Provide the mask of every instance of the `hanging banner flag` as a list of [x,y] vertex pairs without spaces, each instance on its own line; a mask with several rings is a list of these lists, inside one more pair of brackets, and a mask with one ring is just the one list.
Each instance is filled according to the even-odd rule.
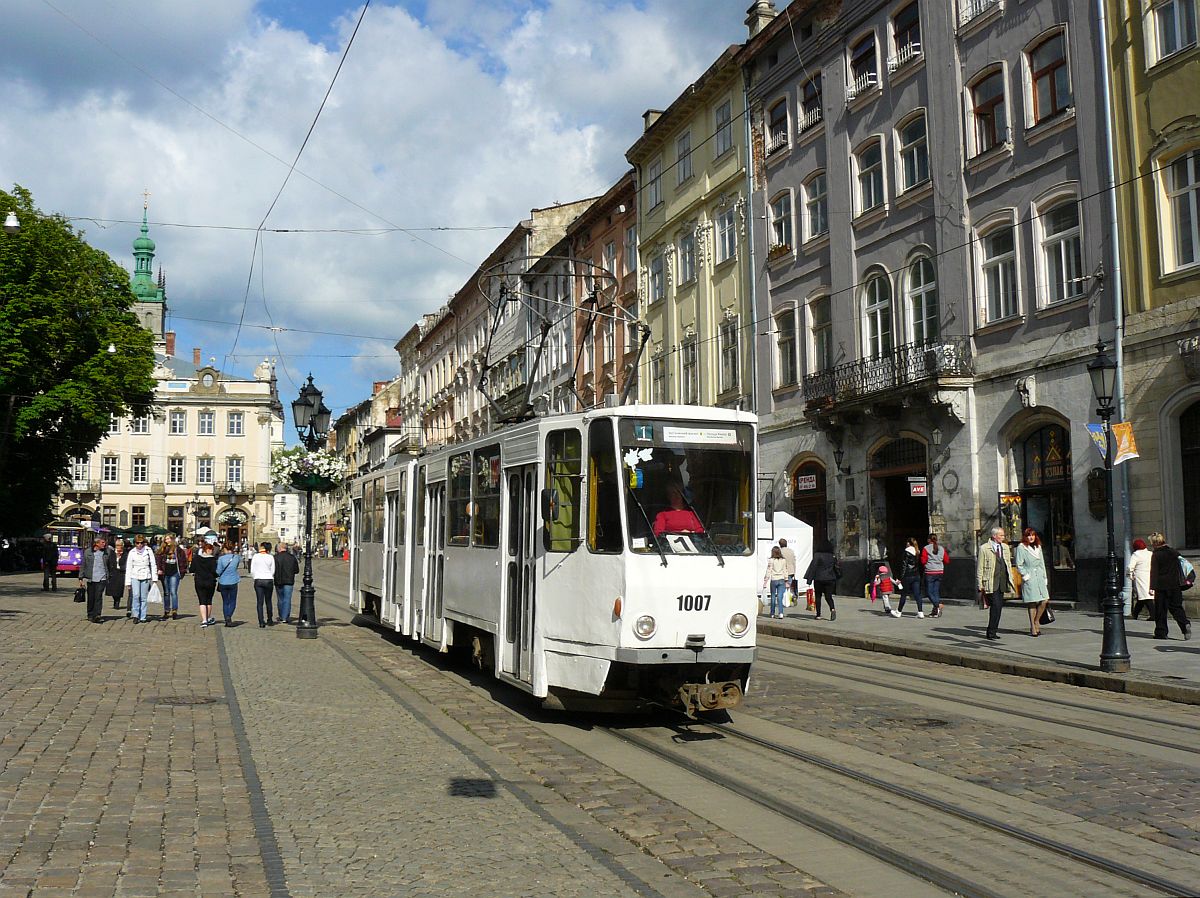
[[1139,457],[1131,423],[1125,422],[1112,425],[1112,429],[1115,445],[1114,465],[1118,465],[1128,460]]
[[1099,424],[1088,423],[1084,425],[1099,453],[1102,459],[1105,459],[1107,454],[1106,440],[1103,425]]

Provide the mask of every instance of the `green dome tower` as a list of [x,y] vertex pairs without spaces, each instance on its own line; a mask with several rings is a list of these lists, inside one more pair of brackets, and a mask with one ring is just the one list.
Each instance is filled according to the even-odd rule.
[[133,254],[135,258],[135,270],[131,280],[131,289],[135,296],[134,310],[145,328],[152,332],[156,340],[163,340],[166,306],[165,283],[161,277],[156,281],[152,272],[152,264],[155,254],[155,242],[149,237],[148,226],[148,200],[144,202],[143,219],[139,236],[133,242]]

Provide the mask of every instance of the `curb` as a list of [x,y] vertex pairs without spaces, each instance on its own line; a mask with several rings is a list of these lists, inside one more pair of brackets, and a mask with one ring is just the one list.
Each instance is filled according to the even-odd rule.
[[795,626],[784,626],[776,622],[758,621],[757,633],[812,643],[907,657],[915,659],[985,671],[1061,683],[1079,687],[1121,693],[1133,696],[1200,706],[1200,687],[1168,683],[1058,665],[972,655],[873,637],[827,631],[808,630]]

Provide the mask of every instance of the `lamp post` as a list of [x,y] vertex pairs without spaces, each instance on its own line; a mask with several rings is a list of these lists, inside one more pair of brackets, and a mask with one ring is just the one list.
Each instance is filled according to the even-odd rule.
[[1108,355],[1106,344],[1101,340],[1097,345],[1097,356],[1087,365],[1105,436],[1105,453],[1107,548],[1106,571],[1102,601],[1102,612],[1104,616],[1103,642],[1100,663],[1101,671],[1122,673],[1130,670],[1130,654],[1127,646],[1119,581],[1118,563],[1115,546],[1113,486],[1113,446],[1111,427],[1117,368],[1116,362]]
[[[312,374],[308,375],[307,381],[301,388],[298,398],[292,402],[294,422],[299,439],[308,451],[315,451],[329,431],[331,412],[324,404],[322,391],[313,384]],[[297,627],[297,638],[317,638],[318,630],[315,609],[315,593],[312,570],[312,485],[306,487],[305,542],[305,564],[300,595],[300,611]]]
[[19,233],[21,226],[19,220],[14,211],[7,212],[3,225],[3,229],[6,234],[13,235]]

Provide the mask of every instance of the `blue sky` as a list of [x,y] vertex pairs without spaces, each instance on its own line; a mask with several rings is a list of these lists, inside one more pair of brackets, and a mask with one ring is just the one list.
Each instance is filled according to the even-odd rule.
[[[421,315],[443,304],[508,229],[535,207],[601,193],[627,168],[622,154],[639,134],[643,109],[666,106],[728,43],[743,39],[744,4],[718,0],[540,0],[373,2],[295,173],[267,221],[267,228],[320,229],[325,233],[264,233],[256,253],[253,234],[279,189],[336,67],[361,6],[329,0],[215,0],[150,4],[123,0],[6,0],[0,54],[5,101],[0,107],[0,183],[28,187],[42,209],[76,217],[88,240],[128,267],[147,188],[157,260],[167,274],[169,303],[180,355],[189,359],[192,347],[246,372],[264,357],[277,358],[285,403],[310,371],[338,412],[368,396],[371,382],[398,374],[393,345]],[[246,324],[231,350],[243,304]],[[410,232],[364,230],[391,226]]]

